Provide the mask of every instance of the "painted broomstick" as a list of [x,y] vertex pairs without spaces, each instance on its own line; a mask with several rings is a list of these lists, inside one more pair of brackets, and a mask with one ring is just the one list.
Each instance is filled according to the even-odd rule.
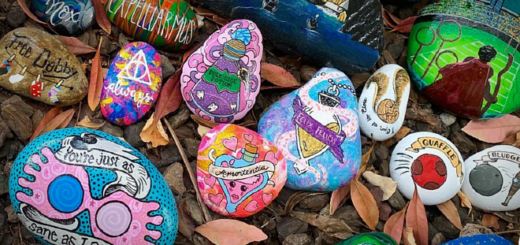
[[[497,82],[495,88],[495,89],[492,95],[495,99],[496,98],[500,89],[502,77],[510,68],[512,66],[513,60],[513,56],[510,54],[508,54],[508,61],[505,67],[499,73],[497,78]],[[481,111],[481,115],[482,115],[490,108],[492,104],[496,103],[497,102],[492,103],[488,101],[484,107]]]

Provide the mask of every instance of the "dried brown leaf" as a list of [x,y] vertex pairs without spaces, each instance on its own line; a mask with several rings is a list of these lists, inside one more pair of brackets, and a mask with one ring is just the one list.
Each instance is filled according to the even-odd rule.
[[413,229],[409,227],[405,227],[403,231],[403,243],[406,245],[416,245],[416,242],[414,236]]
[[156,104],[155,113],[154,112],[156,122],[160,121],[164,117],[169,114],[177,110],[181,104],[183,100],[180,89],[180,83],[181,69],[179,69],[168,79],[162,88]]
[[283,68],[266,62],[262,62],[261,65],[261,76],[264,80],[265,79],[273,84],[283,88],[288,87],[301,86],[301,85],[295,77],[289,72]]
[[62,109],[58,107],[54,107],[46,113],[40,121],[33,133],[29,141],[31,141],[38,136],[42,134],[41,132],[45,126],[49,124],[49,122],[53,120],[56,116],[62,112]]
[[367,225],[371,230],[375,230],[377,224],[379,219],[379,209],[376,202],[374,197],[367,187],[362,184],[359,180],[355,179],[350,182],[351,188],[350,192],[351,194],[351,198],[354,206],[356,210],[362,219]]
[[202,125],[200,125],[197,127],[197,131],[200,137],[203,138],[210,129],[211,131],[211,129]]
[[194,11],[201,16],[202,16],[212,21],[221,26],[225,25],[230,22],[230,20],[214,13],[206,9],[193,7]]
[[362,157],[360,166],[355,178],[355,179],[359,179],[360,175],[364,172],[365,172],[370,158],[371,154],[373,151],[376,141],[374,140],[373,139],[370,147],[368,150]]
[[334,218],[330,216],[326,216],[317,214],[295,211],[291,213],[291,216],[299,219],[311,225],[316,227],[327,234],[327,235],[335,237],[341,239],[345,239],[352,236],[352,229],[343,221],[339,219]]
[[17,0],[17,1],[19,5],[23,11],[29,18],[38,23],[41,24],[46,27],[52,30],[52,29],[49,24],[44,22],[40,20],[31,12],[26,3],[25,0]]
[[[70,109],[57,115],[51,120],[42,127],[39,133],[36,132],[33,134],[34,138],[35,138],[40,135],[44,134],[53,130],[58,129],[64,128],[69,124],[72,119],[75,112],[74,109]],[[46,116],[50,113],[49,111]],[[52,112],[53,114],[56,112]],[[40,124],[42,123],[41,121]]]
[[499,143],[503,141],[510,135],[520,132],[520,118],[509,114],[501,117],[487,120],[471,120],[466,126],[462,128],[462,131],[471,136],[479,140],[489,143]]
[[409,17],[400,22],[393,30],[398,32],[405,33],[407,34],[411,32],[413,25],[417,18],[417,16],[412,16],[410,17]]
[[164,129],[161,122],[162,121],[154,122],[154,116],[152,113],[152,116],[148,120],[140,134],[141,139],[145,142],[147,143],[151,142],[153,147],[157,147],[163,145],[167,145],[169,141],[169,138]]
[[101,28],[106,32],[111,35],[111,23],[107,16],[107,15],[104,8],[104,3],[100,0],[92,0],[94,6],[95,12],[95,17],[96,21]]
[[377,186],[381,188],[383,192],[383,196],[382,201],[385,201],[389,199],[395,192],[397,188],[397,182],[392,179],[388,177],[379,175],[374,173],[370,171],[365,171],[363,174],[364,179],[371,184]]
[[195,231],[202,235],[212,242],[217,245],[245,245],[252,242],[266,240],[268,237],[263,231],[256,227],[237,220],[227,219],[220,219],[216,220],[210,221],[196,228],[195,227]]
[[461,201],[461,206],[464,207],[469,208],[468,214],[470,213],[472,209],[472,205],[471,202],[463,192],[459,190],[457,194],[459,197]]
[[88,104],[91,111],[95,111],[100,102],[101,94],[103,86],[103,74],[101,65],[100,50],[103,40],[101,37],[98,48],[93,60],[92,59],[92,64],[90,76],[90,80],[88,96]]
[[438,208],[453,225],[460,230],[462,230],[462,225],[460,217],[457,209],[454,203],[450,200],[449,200],[445,202],[437,205]]
[[218,125],[218,124],[213,122],[207,121],[195,115],[191,114],[190,116],[194,121],[200,125],[202,125],[207,127],[212,128]]
[[382,142],[382,145],[388,147],[392,146],[406,136],[411,130],[411,129],[405,126],[402,126],[396,134],[391,138]]
[[401,20],[393,15],[387,10],[383,8],[383,14],[382,12],[383,20],[384,24],[389,27],[394,28],[401,22]]
[[190,214],[186,200],[187,199],[181,199],[178,203],[178,229],[180,233],[191,241],[195,231],[195,223],[193,219]]
[[386,222],[383,229],[384,233],[385,233],[391,236],[395,240],[399,242],[401,240],[403,233],[405,215],[408,204],[401,210],[401,211],[397,212],[391,216],[389,218]]
[[285,214],[289,214],[297,204],[305,198],[307,197],[319,195],[323,195],[323,193],[298,191],[292,194],[287,201],[287,202],[285,205]]
[[329,211],[330,215],[333,215],[337,209],[338,209],[341,204],[346,198],[350,192],[351,186],[350,188],[350,183],[338,189],[333,191],[331,195],[330,204],[330,209]]
[[62,43],[75,55],[80,55],[92,53],[96,52],[96,49],[84,43],[80,40],[74,37],[58,36]]
[[412,199],[409,204],[406,215],[406,227],[409,227],[413,229],[413,235],[415,239],[419,245],[428,245],[428,223],[425,208],[417,192],[417,188],[415,188],[414,194]]
[[489,228],[493,228],[497,230],[500,228],[499,222],[498,224],[499,219],[498,217],[492,214],[487,214],[487,213],[483,215],[481,223],[482,225],[487,227]]
[[90,121],[92,120],[87,116],[85,116],[80,122],[76,123],[76,126],[79,127],[83,127],[93,129],[98,129],[102,127],[105,123],[105,121],[98,123]]

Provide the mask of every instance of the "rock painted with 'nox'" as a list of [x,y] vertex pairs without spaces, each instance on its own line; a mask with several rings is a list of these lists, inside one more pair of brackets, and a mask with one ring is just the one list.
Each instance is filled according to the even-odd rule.
[[483,150],[468,158],[465,162],[465,168],[467,175],[461,189],[474,206],[487,211],[510,211],[520,208],[520,194],[516,194],[520,188],[520,149],[507,145],[499,145]]
[[371,76],[366,83],[359,99],[360,123],[361,130],[365,135],[378,141],[383,141],[392,137],[396,134],[401,127],[404,121],[410,89],[410,79],[406,71],[401,66],[390,64],[382,67]]
[[392,179],[397,182],[399,191],[408,199],[412,199],[415,187],[416,185],[418,194],[424,205],[436,205],[444,202],[450,199],[457,194],[461,187],[465,176],[464,161],[460,153],[453,143],[444,137],[435,133],[425,132],[418,132],[409,135],[402,139],[394,148],[390,161],[390,174]]
[[15,212],[23,225],[43,244],[98,244],[103,245],[114,244],[173,244],[176,236],[178,223],[177,211],[172,193],[160,173],[149,160],[138,151],[123,141],[104,132],[83,128],[67,128],[49,132],[35,139],[22,150],[15,161],[10,174],[9,187],[10,199]]
[[54,106],[67,106],[75,104],[82,100],[86,96],[88,89],[88,81],[78,60],[58,38],[46,32],[37,29],[24,27],[16,29],[6,34],[0,41],[0,86],[10,91],[29,98]]
[[263,51],[262,36],[256,24],[248,20],[234,20],[224,26],[209,37],[202,46],[190,55],[183,66],[181,80],[181,93],[191,111],[196,115],[206,120],[221,123],[229,123],[243,118],[255,103],[260,87],[260,64]]
[[114,24],[126,34],[133,37],[137,40],[147,42],[157,48],[167,50],[175,50],[186,49],[194,39],[198,27],[195,13],[186,1],[182,0],[107,0],[105,4],[105,11],[108,17]]
[[332,191],[346,185],[356,173],[360,165],[361,157],[361,141],[358,123],[358,106],[354,88],[350,80],[344,73],[332,68],[321,68],[309,82],[297,90],[286,95],[272,105],[263,115],[259,122],[258,132],[271,141],[281,150],[287,161],[288,176],[287,187],[298,190],[321,191]]
[[109,69],[103,84],[103,89],[101,95],[101,110],[106,119],[114,124],[121,125],[128,125],[134,123],[145,115],[155,103],[162,85],[162,77],[161,60],[159,55],[153,47],[146,43],[142,42],[134,42],[126,45],[118,54],[114,59]]
[[257,133],[241,126],[230,124],[221,124],[210,130],[204,137],[200,145],[197,161],[197,178],[202,197],[207,206],[217,213],[233,217],[245,217],[255,214],[267,206],[276,198],[286,182],[287,176],[286,162],[281,151],[277,149],[275,145]]
[[47,23],[56,31],[60,34],[68,36],[76,36],[82,33],[92,25],[95,19],[94,12],[94,8],[91,0],[31,0],[31,10],[38,19]]

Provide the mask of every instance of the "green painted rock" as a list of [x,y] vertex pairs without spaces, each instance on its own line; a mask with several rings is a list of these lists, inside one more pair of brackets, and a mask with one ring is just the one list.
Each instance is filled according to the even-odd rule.
[[520,64],[520,40],[519,36],[520,26],[520,0],[495,0],[487,1],[443,0],[442,1],[426,6],[416,21],[410,35],[408,50],[408,61],[410,76],[415,83],[417,88],[435,104],[460,116],[471,118],[495,118],[515,111],[520,108],[520,78],[519,74]]
[[107,0],[105,4],[105,10],[110,20],[120,29],[125,33],[133,37],[137,40],[144,41],[160,49],[173,50],[185,49],[190,44],[197,32],[197,23],[195,13],[186,1],[180,0]]
[[338,243],[335,245],[398,245],[398,243],[390,236],[384,233],[380,232],[373,232],[369,233],[359,234],[358,235],[351,237],[348,239]]

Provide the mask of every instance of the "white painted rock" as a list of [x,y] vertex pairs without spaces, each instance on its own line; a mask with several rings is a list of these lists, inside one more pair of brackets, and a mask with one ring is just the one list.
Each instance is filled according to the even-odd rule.
[[410,79],[407,73],[401,66],[390,64],[382,67],[378,70],[369,78],[364,87],[359,100],[359,104],[360,118],[359,122],[361,130],[365,135],[378,141],[384,141],[394,136],[403,124],[410,91]]
[[475,154],[466,160],[464,164],[467,175],[462,186],[462,190],[474,206],[487,211],[508,211],[520,208],[520,194],[516,194],[520,188],[520,149],[507,145],[499,145],[484,150]]
[[464,170],[463,159],[460,153],[452,142],[440,135],[428,132],[419,132],[408,135],[399,142],[394,149],[390,161],[390,172],[392,179],[398,182],[398,188],[401,193],[410,200],[413,196],[414,190],[414,186],[417,186],[419,196],[425,205],[436,205],[444,202],[455,196],[460,189],[464,179]]

